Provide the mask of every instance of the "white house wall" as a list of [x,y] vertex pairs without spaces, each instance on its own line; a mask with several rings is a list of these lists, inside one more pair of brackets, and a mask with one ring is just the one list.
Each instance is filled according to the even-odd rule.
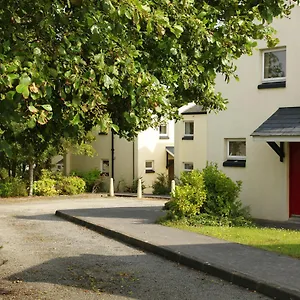
[[[96,140],[92,142],[92,145],[96,151],[96,155],[94,157],[90,157],[82,155],[77,155],[71,154],[69,161],[70,166],[69,168],[69,172],[74,170],[87,171],[94,169],[101,169],[102,160],[109,160],[110,171],[109,172],[109,177],[113,176],[112,175],[112,140],[111,133],[105,135],[96,135]],[[115,135],[114,138],[114,167],[115,187],[119,186],[123,187],[132,183],[133,177],[133,142],[130,142]]]
[[[223,96],[229,100],[228,110],[216,114],[208,114],[207,147],[207,159],[216,162],[233,180],[243,180],[241,198],[244,204],[250,206],[252,215],[257,218],[279,220],[285,220],[289,219],[288,182],[288,143],[284,144],[286,157],[283,163],[279,161],[278,155],[264,142],[254,141],[250,134],[280,107],[295,106],[300,106],[299,82],[300,74],[299,60],[300,46],[300,40],[297,34],[300,23],[300,8],[296,6],[290,19],[275,20],[274,26],[278,31],[277,35],[280,40],[279,46],[286,46],[286,88],[257,89],[257,87],[262,81],[262,56],[259,50],[255,51],[252,57],[245,56],[238,61],[238,72],[240,79],[239,83],[233,80],[227,85],[220,76],[217,82],[217,90],[222,92]],[[225,143],[226,138],[246,138],[246,168],[230,167],[221,167],[226,158]],[[261,42],[258,48],[262,49],[267,47]]]
[[[206,164],[207,158],[207,115],[203,114],[198,114],[194,115],[183,115],[183,120],[179,121],[175,123],[175,176],[180,178],[180,174],[183,170],[183,163],[192,162],[194,165],[194,169],[198,169],[200,170],[204,168]],[[184,121],[194,121],[194,140],[181,140],[184,135]]]
[[[163,173],[167,174],[166,161],[166,146],[174,146],[174,121],[170,121],[168,124],[168,135],[169,139],[159,139],[159,130],[150,128],[143,132],[138,135],[137,144],[137,164],[136,177],[138,178],[142,177],[143,180],[146,187],[144,191],[146,193],[152,193],[152,185],[154,181],[157,177],[158,173]],[[145,162],[150,160],[154,161],[154,169],[155,173],[146,173],[145,168]]]

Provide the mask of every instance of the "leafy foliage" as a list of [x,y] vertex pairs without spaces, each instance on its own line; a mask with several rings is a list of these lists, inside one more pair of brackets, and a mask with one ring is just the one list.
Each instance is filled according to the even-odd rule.
[[170,194],[171,189],[168,175],[167,175],[163,173],[159,173],[157,177],[152,186],[154,195],[166,195]]
[[6,180],[1,182],[0,185],[0,197],[22,197],[27,196],[27,194],[26,183],[20,179],[16,178],[10,178]]
[[83,179],[76,176],[66,176],[68,177],[63,177],[62,180],[56,182],[56,188],[59,192],[59,194],[64,195],[75,195],[83,193],[85,190],[85,182]]
[[125,188],[125,192],[132,193],[137,193],[138,184],[138,180],[141,179],[142,190],[143,192],[146,187],[144,180],[141,178],[140,178],[138,179],[133,180],[131,184],[130,185],[126,185]]
[[210,164],[205,167],[202,172],[207,196],[205,205],[203,206],[202,211],[210,215],[216,215],[220,217],[235,217],[240,215],[242,205],[238,198],[241,190],[242,181],[233,182],[226,174],[219,170],[216,164]]
[[244,54],[250,54],[258,39],[266,40],[270,46],[277,42],[269,25],[273,18],[289,15],[292,4],[299,1],[264,1],[260,0],[196,1],[163,0],[154,2],[149,0],[27,0],[0,0],[0,96],[0,152],[15,163],[23,162],[29,166],[29,180],[33,181],[33,166],[62,150],[65,141],[82,145],[88,133],[95,127],[104,132],[110,127],[122,137],[130,138],[151,126],[156,127],[162,119],[177,118],[178,108],[192,100],[209,110],[221,110],[225,108],[227,100],[214,90],[216,75],[222,73],[226,81],[236,76],[234,61]]
[[181,182],[180,185],[176,186],[174,195],[172,195],[172,200],[169,201],[167,205],[168,211],[167,218],[172,219],[179,219],[187,217],[188,218],[196,215],[200,213],[200,210],[206,199],[206,193],[204,185],[203,176],[199,171],[195,170],[189,172],[183,172],[180,178]]
[[234,182],[221,171],[218,168],[216,164],[210,163],[202,171],[194,170],[190,172],[182,173],[179,184],[176,188],[172,199],[164,205],[167,212],[167,216],[160,221],[163,222],[170,220],[176,220],[192,226],[208,225],[213,226],[252,226],[251,218],[247,207],[242,207],[242,202],[238,199],[241,188],[241,182]]
[[55,179],[47,178],[43,178],[39,180],[34,182],[33,189],[33,193],[38,196],[53,196],[58,195],[58,191],[56,189],[56,181]]
[[98,169],[93,169],[91,170],[86,172],[80,171],[76,171],[76,170],[71,173],[71,175],[77,176],[81,178],[85,181],[86,187],[85,185],[85,190],[88,192],[92,192],[93,190],[93,188],[96,182],[101,176],[101,171]]
[[77,176],[64,176],[58,172],[54,172],[47,170],[42,170],[42,174],[39,180],[34,182],[34,194],[40,196],[44,196],[67,195],[74,195],[82,193],[85,191],[85,181]]

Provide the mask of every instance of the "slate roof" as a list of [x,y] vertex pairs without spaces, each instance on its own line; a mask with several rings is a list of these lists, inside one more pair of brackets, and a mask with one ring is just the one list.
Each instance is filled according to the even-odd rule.
[[255,137],[258,136],[300,136],[300,107],[281,107],[270,117],[255,130],[251,135]]
[[167,152],[174,156],[175,151],[174,148],[175,147],[167,146],[166,149]]
[[185,115],[189,115],[202,114],[206,114],[207,112],[203,110],[203,107],[198,105],[195,105],[187,109],[180,114]]

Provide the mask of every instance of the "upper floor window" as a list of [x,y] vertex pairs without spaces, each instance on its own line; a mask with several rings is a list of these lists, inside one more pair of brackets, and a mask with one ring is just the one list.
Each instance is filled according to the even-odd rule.
[[159,138],[162,139],[166,139],[170,138],[168,136],[168,128],[167,124],[163,124],[159,126]]
[[227,142],[227,159],[236,160],[245,160],[246,158],[246,140],[244,139],[228,139]]
[[266,50],[262,51],[263,65],[263,71],[262,69],[263,74],[262,79],[263,77],[263,82],[274,82],[285,81],[286,79],[286,49],[282,48],[278,48],[280,49]]
[[194,136],[194,121],[185,121],[184,124],[184,135],[183,139],[188,139],[192,140]]

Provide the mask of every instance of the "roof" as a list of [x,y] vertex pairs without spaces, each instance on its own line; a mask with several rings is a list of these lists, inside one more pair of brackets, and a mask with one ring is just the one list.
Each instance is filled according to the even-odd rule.
[[180,114],[185,115],[189,115],[202,114],[206,114],[207,112],[203,110],[203,107],[199,105],[195,105],[185,110]]
[[272,137],[279,141],[294,141],[294,139],[288,139],[288,137],[294,138],[299,137],[300,139],[300,107],[281,107],[271,116],[256,129],[250,136],[257,137],[265,138],[267,137],[271,138]]
[[170,155],[174,157],[175,151],[174,147],[172,146],[173,147],[169,146],[168,146],[167,145],[166,150]]

